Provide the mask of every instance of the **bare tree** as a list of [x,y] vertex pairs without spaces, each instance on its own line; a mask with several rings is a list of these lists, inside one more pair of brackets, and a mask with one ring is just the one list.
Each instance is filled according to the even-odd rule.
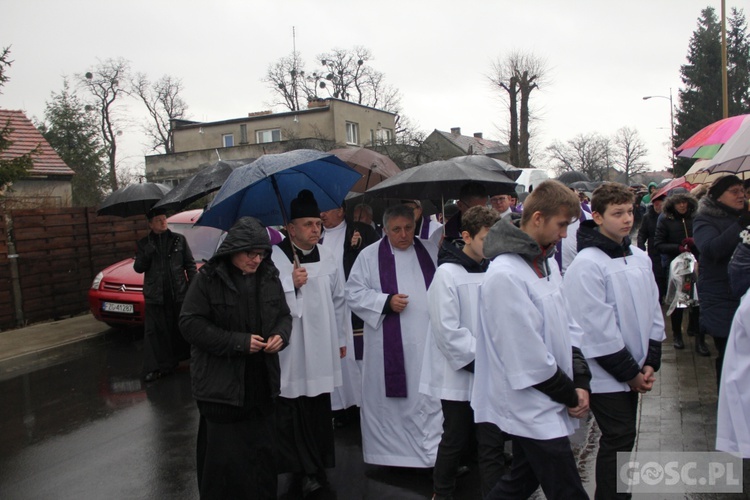
[[77,80],[82,87],[89,91],[93,99],[89,109],[94,109],[98,112],[101,138],[108,161],[109,181],[110,187],[114,192],[118,187],[117,168],[117,138],[122,132],[117,128],[118,120],[118,112],[116,104],[119,98],[128,93],[124,85],[128,79],[130,68],[130,62],[122,58],[114,59],[110,58],[98,64],[93,70],[81,75],[76,75]]
[[648,168],[648,163],[644,160],[648,154],[648,150],[636,130],[628,127],[621,127],[615,134],[613,140],[613,152],[614,164],[620,168],[625,174],[625,183],[629,183],[632,176],[645,172]]
[[510,151],[510,163],[521,168],[530,167],[530,149],[529,144],[531,135],[529,129],[531,119],[530,102],[531,92],[545,83],[546,61],[532,54],[515,51],[509,54],[504,58],[498,58],[492,66],[492,73],[489,77],[490,82],[495,86],[504,91],[503,97],[507,94],[507,101],[510,117],[509,143]]
[[591,180],[606,180],[612,154],[610,139],[597,134],[580,134],[564,143],[556,141],[546,148],[547,155],[555,163],[554,167],[558,174],[567,171],[575,171],[585,173]]
[[183,89],[181,80],[171,76],[165,75],[155,82],[150,82],[145,74],[139,72],[131,82],[132,92],[143,101],[151,118],[150,124],[144,126],[144,131],[151,141],[150,146],[154,152],[162,148],[165,154],[174,153],[173,133],[171,124],[172,120],[186,118],[187,105],[180,95]]
[[290,56],[283,57],[271,65],[262,81],[266,83],[279,100],[274,104],[280,104],[292,111],[301,110],[305,102],[300,102],[303,98],[308,100],[327,96],[397,113],[401,102],[398,90],[386,84],[384,74],[374,69],[368,64],[372,57],[370,50],[360,46],[350,50],[336,49],[318,56],[319,69],[308,73],[299,53],[294,51]]

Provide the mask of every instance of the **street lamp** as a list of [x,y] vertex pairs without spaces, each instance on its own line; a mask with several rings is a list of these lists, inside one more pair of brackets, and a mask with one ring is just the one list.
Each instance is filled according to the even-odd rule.
[[646,100],[653,98],[661,98],[669,100],[670,112],[670,151],[671,155],[670,155],[673,172],[674,173],[675,164],[674,151],[674,112],[673,105],[671,87],[669,90],[669,96],[655,95],[649,96],[645,96],[641,99]]

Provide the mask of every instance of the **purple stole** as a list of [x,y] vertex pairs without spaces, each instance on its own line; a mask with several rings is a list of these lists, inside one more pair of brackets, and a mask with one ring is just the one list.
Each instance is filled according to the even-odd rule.
[[421,226],[419,238],[422,239],[428,239],[429,237],[429,232],[430,220],[427,216],[422,216],[422,224]]
[[[404,355],[400,319],[400,315],[394,312],[390,312],[385,315],[382,325],[383,329],[383,343],[384,365],[386,397],[407,397],[407,390]],[[390,247],[389,238],[383,238],[379,244],[378,255],[380,286],[383,293],[392,294],[398,294],[395,257]],[[424,279],[426,288],[429,288],[435,272],[435,266],[429,254],[419,239],[414,238],[414,247]]]

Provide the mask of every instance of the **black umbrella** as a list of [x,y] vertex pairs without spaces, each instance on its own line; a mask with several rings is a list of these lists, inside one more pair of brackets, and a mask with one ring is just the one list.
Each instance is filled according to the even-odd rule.
[[124,217],[129,217],[139,215],[145,215],[166,193],[170,191],[170,187],[163,184],[151,183],[146,183],[132,184],[115,191],[105,199],[97,211],[97,215],[106,215]]
[[167,210],[179,210],[189,205],[193,202],[221,188],[224,183],[234,169],[253,162],[256,158],[237,160],[220,160],[205,167],[196,174],[184,180],[165,195],[160,201],[155,204],[153,208],[161,208]]
[[518,179],[523,171],[523,169],[514,166],[504,161],[486,156],[482,155],[468,155],[470,156],[457,157],[450,160],[457,161],[482,167],[489,170],[498,171],[506,175],[510,179],[514,181]]
[[585,173],[577,171],[567,171],[560,174],[557,178],[558,181],[568,186],[572,183],[582,181],[586,182],[590,182],[590,179]]
[[385,180],[367,191],[368,194],[382,197],[412,199],[443,199],[458,198],[462,184],[469,182],[476,182],[483,185],[490,192],[515,188],[516,183],[498,169],[487,168],[488,163],[484,160],[479,160],[483,165],[478,165],[476,158],[485,158],[493,162],[492,158],[473,155],[428,163],[411,168]]
[[588,192],[592,192],[604,182],[602,181],[593,181],[589,182],[585,181],[575,181],[577,182],[572,182],[566,185],[572,188],[578,190],[582,190]]

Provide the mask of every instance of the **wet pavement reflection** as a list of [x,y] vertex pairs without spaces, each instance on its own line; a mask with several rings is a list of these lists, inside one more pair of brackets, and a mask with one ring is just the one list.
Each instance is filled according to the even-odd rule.
[[[147,386],[141,383],[142,331],[109,330],[104,336],[0,365],[0,499],[137,498],[186,499],[198,498],[194,450],[198,421],[197,409],[190,393],[189,374],[187,368]],[[308,498],[333,499],[424,499],[431,497],[431,471],[371,466],[363,463],[359,428],[355,423],[336,431],[336,468],[328,470],[329,487]],[[459,479],[457,500],[479,498],[476,466],[469,474]],[[279,498],[290,500],[301,497],[287,474],[279,477]]]

